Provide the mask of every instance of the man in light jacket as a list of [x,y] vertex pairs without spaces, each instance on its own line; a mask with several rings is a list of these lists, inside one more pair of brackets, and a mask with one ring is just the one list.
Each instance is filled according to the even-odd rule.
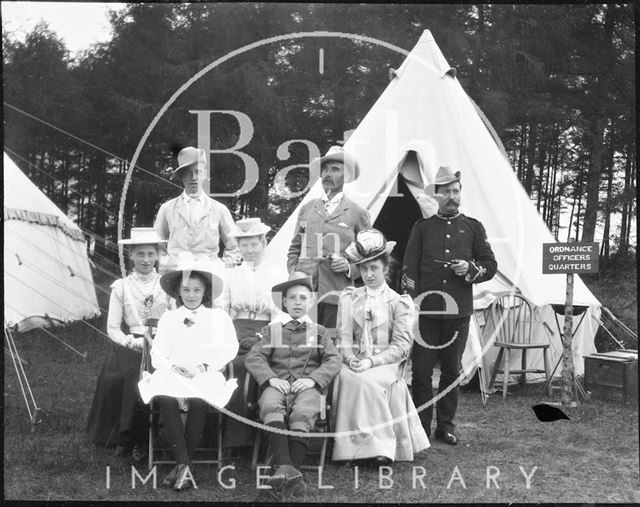
[[[202,187],[205,177],[206,159],[204,151],[193,147],[187,147],[178,152],[178,167],[173,171],[172,180],[181,181],[184,189],[181,195],[162,204],[153,226],[161,238],[168,240],[167,250],[170,258],[161,261],[160,271],[166,271],[176,264],[180,253],[190,251],[196,259],[202,261],[207,259],[212,262],[213,268],[222,268],[222,263],[235,266],[240,260],[240,255],[234,235],[235,225],[230,212],[226,206],[205,194]],[[222,259],[219,258],[220,242],[221,238],[225,246]]]

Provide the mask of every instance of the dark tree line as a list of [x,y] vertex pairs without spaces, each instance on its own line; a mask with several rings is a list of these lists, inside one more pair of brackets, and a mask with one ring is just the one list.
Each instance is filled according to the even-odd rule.
[[[171,4],[131,4],[111,17],[114,38],[72,59],[60,38],[41,23],[21,42],[3,33],[5,147],[27,174],[85,230],[113,242],[116,238],[117,215],[125,172],[143,134],[162,106],[182,84],[211,62],[244,45],[282,34],[321,30],[367,35],[410,49],[425,29],[430,29],[461,83],[496,128],[518,177],[557,239],[593,240],[596,225],[604,226],[603,259],[635,251],[631,225],[636,216],[635,52],[634,9],[632,4],[550,5],[457,5],[223,4]],[[370,44],[337,38],[300,38],[263,45],[222,63],[183,93],[153,129],[140,155],[126,199],[125,225],[151,225],[159,204],[179,190],[167,181],[178,149],[197,142],[195,110],[235,110],[249,114],[256,131],[244,150],[258,162],[259,182],[250,193],[222,198],[236,217],[258,215],[277,228],[297,205],[298,199],[282,199],[274,189],[275,174],[284,167],[307,161],[307,148],[299,142],[289,145],[289,158],[279,159],[276,148],[289,139],[309,139],[323,150],[341,140],[345,131],[356,127],[388,83],[388,68],[400,66],[403,56]],[[232,193],[242,185],[242,162],[232,154],[214,156],[211,192]],[[225,149],[238,143],[238,123],[234,117],[217,115],[211,127],[211,148]],[[559,231],[560,210],[570,213],[570,231]],[[293,189],[307,184],[292,171],[288,182]],[[98,241],[99,254],[112,258],[112,247]],[[318,70],[318,53],[322,47],[326,63],[322,75]]]

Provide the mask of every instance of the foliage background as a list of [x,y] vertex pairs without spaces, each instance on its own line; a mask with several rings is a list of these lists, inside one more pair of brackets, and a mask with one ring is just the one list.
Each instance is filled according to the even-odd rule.
[[[97,253],[113,260],[117,208],[126,166],[151,119],[179,86],[207,64],[237,48],[268,37],[304,31],[325,30],[366,35],[411,49],[424,29],[430,29],[463,86],[492,123],[505,146],[515,171],[546,222],[559,239],[592,240],[597,226],[604,229],[602,252],[605,264],[614,251],[625,256],[636,248],[634,235],[636,163],[635,100],[635,10],[633,3],[557,5],[425,4],[158,3],[130,5],[111,15],[113,37],[72,59],[58,36],[41,23],[21,42],[3,32],[3,63],[5,146],[20,165],[66,213],[98,238]],[[290,160],[278,160],[275,149],[289,139],[310,139],[323,150],[342,139],[344,131],[355,128],[388,83],[388,68],[398,68],[403,56],[376,46],[342,39],[307,39],[268,44],[224,63],[189,89],[164,116],[142,151],[127,200],[125,233],[131,225],[151,225],[159,204],[179,191],[166,180],[178,149],[197,142],[194,109],[233,109],[250,114],[256,132],[245,150],[259,162],[260,180],[255,189],[246,195],[223,199],[236,218],[259,215],[277,229],[299,201],[279,199],[272,186],[276,172],[286,166],[309,161],[306,149],[294,144]],[[238,157],[216,154],[212,163],[212,192],[231,192],[238,189],[242,172]],[[238,130],[234,119],[218,117],[212,127],[212,147],[226,148],[236,143]],[[570,214],[570,230],[560,230],[560,210]],[[325,73],[318,73],[318,49],[325,49]]]

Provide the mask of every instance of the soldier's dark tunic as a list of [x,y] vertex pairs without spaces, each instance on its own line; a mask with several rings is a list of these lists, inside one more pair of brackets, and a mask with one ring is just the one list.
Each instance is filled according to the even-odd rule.
[[[416,337],[412,355],[413,373],[412,386],[414,403],[419,410],[422,424],[429,434],[432,416],[432,405],[420,411],[420,407],[432,399],[432,373],[436,360],[440,361],[441,374],[438,392],[443,391],[453,383],[460,374],[462,354],[466,344],[470,317],[473,312],[472,284],[492,279],[497,269],[497,264],[484,228],[479,221],[459,213],[448,215],[439,213],[431,217],[420,220],[414,225],[406,248],[403,270],[403,284],[417,303],[423,295],[420,305],[421,312],[434,312],[419,317],[420,337]],[[453,419],[457,405],[458,391],[456,387],[436,403],[437,429],[450,432],[454,429]],[[457,276],[447,263],[456,260],[466,260],[469,264],[469,272],[464,276]],[[421,342],[434,346],[448,345],[440,349],[426,348]]]

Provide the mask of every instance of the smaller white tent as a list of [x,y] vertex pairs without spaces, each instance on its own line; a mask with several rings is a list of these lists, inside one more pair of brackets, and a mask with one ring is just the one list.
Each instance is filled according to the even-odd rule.
[[83,232],[56,205],[41,192],[17,166],[5,152],[3,162],[4,206],[4,314],[5,326],[21,331],[95,317],[100,314],[91,272]]

